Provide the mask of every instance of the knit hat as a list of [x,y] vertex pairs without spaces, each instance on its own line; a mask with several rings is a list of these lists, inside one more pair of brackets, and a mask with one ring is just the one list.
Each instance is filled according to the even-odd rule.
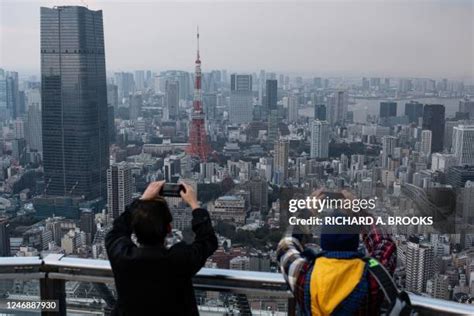
[[[359,239],[358,228],[351,225],[323,225],[322,228],[320,238],[320,245],[323,251],[357,251],[359,246]],[[349,217],[348,215],[344,214],[340,211],[336,210],[330,217]]]

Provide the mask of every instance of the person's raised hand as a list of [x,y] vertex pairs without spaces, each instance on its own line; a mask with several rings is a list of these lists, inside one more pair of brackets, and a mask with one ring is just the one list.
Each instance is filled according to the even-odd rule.
[[155,181],[150,183],[143,194],[142,195],[140,199],[143,200],[152,200],[159,196],[159,194],[165,182],[164,180],[162,181]]
[[184,202],[185,202],[194,210],[200,207],[197,199],[197,195],[195,191],[192,186],[184,182],[180,182],[180,184],[184,186],[184,190],[180,190],[180,195]]

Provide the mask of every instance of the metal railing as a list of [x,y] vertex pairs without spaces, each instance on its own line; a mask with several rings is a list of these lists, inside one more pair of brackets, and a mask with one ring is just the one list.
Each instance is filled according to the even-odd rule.
[[[6,257],[0,258],[0,279],[30,280],[39,278],[41,300],[59,300],[59,315],[66,315],[66,300],[65,281],[90,282],[96,284],[113,284],[114,280],[109,262],[105,260],[83,259],[67,257],[60,254],[51,254],[42,259],[35,257]],[[193,280],[194,287],[200,290],[226,292],[238,294],[249,294],[266,295],[288,300],[288,315],[295,315],[295,303],[281,274],[274,273],[202,268]],[[474,315],[474,306],[466,304],[420,296],[409,293],[412,304],[423,315]],[[43,311],[41,315],[58,315],[58,312]]]

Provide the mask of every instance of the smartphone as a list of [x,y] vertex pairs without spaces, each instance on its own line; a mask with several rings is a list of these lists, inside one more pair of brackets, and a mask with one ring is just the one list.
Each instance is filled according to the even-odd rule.
[[162,188],[160,192],[160,196],[169,197],[180,197],[180,193],[181,191],[185,192],[185,188],[182,184],[170,183],[165,183]]

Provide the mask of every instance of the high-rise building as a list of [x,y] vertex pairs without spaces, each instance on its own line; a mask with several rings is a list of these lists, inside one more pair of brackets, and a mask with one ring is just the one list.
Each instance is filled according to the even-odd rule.
[[464,187],[467,181],[474,181],[474,166],[468,166],[464,165],[466,166],[454,166],[449,168],[446,173],[446,183],[450,185],[454,188],[460,188]]
[[115,110],[116,109],[118,108],[119,100],[118,89],[117,85],[113,84],[108,84],[107,87],[107,99],[108,105],[113,106]]
[[145,89],[145,74],[144,70],[138,70],[136,71],[135,72],[134,78],[135,86],[137,91],[144,91]]
[[20,139],[16,139],[12,140],[12,156],[20,165],[24,165],[26,163],[27,159],[26,146],[26,142],[24,138],[18,138]]
[[248,187],[250,194],[250,205],[253,211],[264,212],[268,209],[268,186],[267,181],[263,178],[258,176],[250,179],[248,183]]
[[272,79],[268,79],[267,81],[266,79],[266,109],[267,111],[276,110],[277,108],[277,98],[278,84],[277,80]]
[[419,120],[423,115],[423,104],[415,101],[411,101],[405,104],[405,110],[404,115],[408,117],[409,124],[410,123],[414,123],[418,124]]
[[217,94],[213,93],[203,94],[203,104],[206,117],[207,120],[212,121],[217,120],[218,118],[218,112],[217,108],[218,100]]
[[168,119],[173,120],[177,119],[179,114],[179,82],[175,81],[168,81],[166,82],[165,93],[165,104],[167,112]]
[[168,71],[161,72],[155,81],[156,86],[155,89],[157,91],[165,92],[166,82],[171,81],[175,81],[179,83],[179,100],[189,100],[192,90],[192,86],[190,77],[190,73],[184,71],[170,70]]
[[[29,101],[27,113],[27,118],[26,127],[27,125],[25,136],[30,151],[37,151],[42,152],[42,126],[41,117],[42,115],[41,110],[41,106],[40,102],[37,103]],[[38,97],[40,97],[39,94],[38,92]]]
[[393,136],[383,136],[382,139],[382,168],[387,168],[389,165],[389,159],[393,157],[394,155],[394,150],[396,146],[397,142],[397,138]]
[[8,116],[14,119],[22,115],[20,110],[19,81],[18,74],[17,72],[9,71],[6,76],[6,107],[8,112]]
[[115,73],[115,84],[116,84],[118,88],[118,92],[119,104],[122,104],[122,102],[124,98],[128,98],[131,94],[135,92],[135,84],[134,80],[133,75],[132,73],[120,72],[119,73]]
[[253,104],[252,81],[252,76],[244,74],[231,74],[231,93],[230,97],[229,118],[230,122],[239,124],[251,122],[253,118]]
[[129,96],[129,119],[135,121],[141,116],[141,112],[143,104],[143,100],[142,95],[140,92],[137,93]]
[[463,100],[462,99],[459,103],[459,112],[462,113],[467,113],[469,117],[469,119],[474,120],[474,101],[467,99]]
[[362,180],[360,184],[360,188],[359,195],[360,193],[360,198],[369,198],[373,196],[373,179],[369,177],[362,179]]
[[380,109],[379,116],[380,118],[395,117],[397,116],[397,103],[395,102],[381,102],[380,105]]
[[451,152],[452,152],[453,135],[454,127],[460,125],[467,125],[471,123],[470,120],[458,120],[448,119],[450,120],[446,120],[445,125],[444,139],[443,146],[446,151]]
[[457,160],[457,165],[474,165],[474,125],[460,125],[453,128],[453,133],[452,150]]
[[274,152],[274,182],[281,185],[287,180],[288,176],[288,169],[289,147],[289,141],[285,139],[280,139],[275,143]]
[[328,158],[329,152],[329,125],[327,121],[315,120],[311,122],[310,130],[311,134],[310,149],[310,158]]
[[422,130],[421,135],[421,146],[420,150],[424,155],[426,157],[430,155],[431,153],[432,136],[432,132],[429,130]]
[[423,120],[422,129],[432,130],[432,152],[441,152],[443,149],[444,136],[445,124],[445,109],[444,105],[438,104],[426,104],[424,107],[423,116]]
[[0,118],[2,121],[8,119],[7,100],[7,93],[6,78],[7,74],[5,70],[1,68],[0,69]]
[[473,224],[474,222],[474,181],[467,181],[464,187],[461,191],[462,209],[462,213],[463,221],[466,223]]
[[104,39],[102,11],[94,11],[78,6],[61,6],[52,8],[41,7],[41,40],[42,106],[43,160],[46,188],[46,194],[58,196],[72,195],[85,197],[85,199],[106,198],[106,174],[109,164],[109,144]]
[[446,300],[449,300],[450,294],[450,284],[448,275],[436,274],[432,280],[432,290],[430,294],[434,298]]
[[131,203],[133,191],[133,179],[130,166],[125,161],[111,165],[107,172],[107,197],[108,211],[110,216],[115,219],[124,211],[126,206]]
[[292,94],[291,94],[284,98],[284,102],[287,108],[288,114],[288,122],[296,122],[298,119],[298,100],[296,96]]
[[326,106],[324,104],[320,104],[316,103],[314,107],[314,119],[317,120],[323,121],[327,120],[326,110]]
[[267,137],[268,142],[275,142],[279,137],[279,114],[278,110],[274,109],[269,112],[268,118]]
[[7,218],[0,218],[0,257],[5,257],[10,256],[10,238],[9,227],[9,223]]
[[347,93],[344,91],[338,91],[328,97],[328,101],[326,117],[329,124],[341,123],[345,121],[347,113],[348,107]]
[[406,289],[409,291],[418,292],[420,293],[425,291],[427,281],[432,277],[434,272],[433,253],[433,249],[429,246],[421,244],[418,242],[410,241],[407,243],[406,260]]
[[448,170],[451,167],[457,165],[457,161],[456,157],[452,154],[437,153],[433,153],[432,155],[431,166],[431,170],[434,171],[440,171],[444,172]]
[[83,209],[81,210],[80,219],[80,228],[86,235],[86,241],[87,245],[91,245],[91,243],[94,238],[97,228],[95,222],[95,216],[94,212],[90,209]]
[[362,82],[361,86],[363,90],[369,90],[370,86],[370,81],[365,77],[362,78]]

